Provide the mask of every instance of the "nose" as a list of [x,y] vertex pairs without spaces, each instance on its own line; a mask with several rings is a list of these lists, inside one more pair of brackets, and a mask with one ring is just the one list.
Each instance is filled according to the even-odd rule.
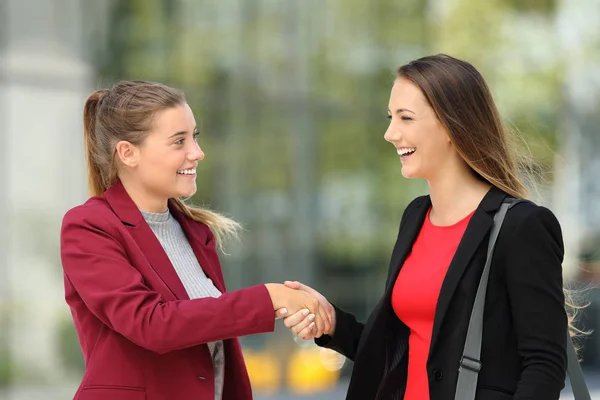
[[390,124],[387,129],[384,135],[384,138],[387,142],[392,143],[399,140],[399,136],[400,136],[399,132],[392,127],[392,124]]
[[200,161],[204,159],[205,155],[205,154],[197,143],[193,146],[192,151],[188,154],[188,158],[193,161]]

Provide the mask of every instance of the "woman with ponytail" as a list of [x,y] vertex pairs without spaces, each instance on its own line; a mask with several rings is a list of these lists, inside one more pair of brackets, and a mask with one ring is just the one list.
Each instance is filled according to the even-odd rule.
[[182,201],[196,193],[196,168],[205,155],[197,143],[198,130],[193,114],[181,92],[162,84],[138,81],[128,81],[91,93],[84,106],[84,128],[90,200],[66,212],[61,231],[61,253],[64,275],[66,301],[70,307],[85,361],[85,372],[75,400],[245,400],[253,397],[238,337],[273,331],[275,318],[296,313],[311,319],[316,331],[323,333],[330,329],[330,318],[312,295],[277,284],[263,284],[231,292],[226,291],[217,250],[225,238],[236,234],[239,224],[210,210],[190,207]]

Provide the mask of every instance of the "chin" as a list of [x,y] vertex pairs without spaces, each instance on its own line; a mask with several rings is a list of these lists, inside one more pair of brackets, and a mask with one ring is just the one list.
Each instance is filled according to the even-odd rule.
[[176,192],[176,196],[172,196],[174,197],[181,198],[187,198],[191,197],[196,193],[196,189],[193,190],[181,191]]
[[171,189],[173,190],[168,191],[169,198],[187,198],[193,196],[196,192],[196,186],[183,187],[182,185],[178,185],[175,187]]
[[401,171],[402,174],[404,178],[411,179],[416,179],[420,178],[419,174],[414,169],[403,167]]
[[192,187],[185,189],[180,190],[178,196],[181,197],[190,197],[194,195],[196,193],[197,189],[196,185],[194,183],[193,187]]

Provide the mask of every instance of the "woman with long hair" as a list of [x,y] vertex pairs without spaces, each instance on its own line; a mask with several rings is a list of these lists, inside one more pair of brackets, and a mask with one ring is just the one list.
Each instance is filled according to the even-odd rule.
[[[471,311],[487,257],[488,242],[495,214],[507,197],[526,199],[529,193],[519,172],[517,160],[488,87],[480,73],[470,63],[445,55],[421,57],[399,68],[391,90],[388,107],[390,123],[384,137],[398,156],[403,177],[426,179],[430,195],[417,197],[405,209],[392,255],[383,296],[365,323],[359,322],[352,314],[331,305],[318,292],[296,281],[286,285],[313,294],[333,316],[331,332],[321,337],[300,315],[290,315],[284,323],[303,339],[316,338],[317,345],[333,349],[355,361],[347,395],[348,400],[394,399],[415,400],[454,400]],[[557,400],[565,382],[569,320],[566,312],[562,273],[564,247],[560,224],[549,209],[527,201],[516,204],[507,213],[492,256],[483,323],[483,335],[476,395],[477,400]]]

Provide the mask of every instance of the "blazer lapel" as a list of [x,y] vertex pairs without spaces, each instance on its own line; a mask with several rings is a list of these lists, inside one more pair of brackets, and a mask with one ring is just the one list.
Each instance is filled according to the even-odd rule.
[[220,276],[215,269],[213,263],[210,262],[210,258],[206,253],[213,251],[207,248],[206,243],[208,236],[203,230],[199,229],[199,225],[191,221],[176,207],[170,203],[170,209],[173,216],[177,219],[185,233],[196,257],[203,271],[212,281],[219,290],[223,293],[226,291],[224,283]]
[[412,249],[413,244],[417,237],[421,229],[423,222],[431,203],[429,196],[425,196],[422,201],[416,203],[413,210],[407,210],[408,214],[404,223],[400,228],[398,236],[392,255],[390,263],[388,276],[385,293],[387,297],[391,296],[394,284],[405,260]]
[[104,196],[117,216],[127,225],[132,236],[142,251],[145,255],[151,266],[157,274],[164,282],[176,299],[184,300],[190,298],[162,246],[151,229],[145,221],[141,213],[135,204],[131,199],[120,181],[118,181],[106,191]]
[[450,264],[442,285],[436,307],[430,350],[433,350],[436,342],[449,305],[460,280],[468,266],[473,256],[492,227],[494,213],[499,207],[506,196],[505,193],[494,187],[492,187],[483,199],[471,218],[454,256]]

